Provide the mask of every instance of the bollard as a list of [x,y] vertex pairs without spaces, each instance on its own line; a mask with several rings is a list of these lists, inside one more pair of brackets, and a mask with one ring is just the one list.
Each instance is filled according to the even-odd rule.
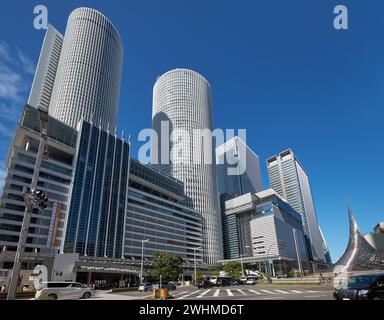
[[169,297],[169,294],[167,289],[166,288],[162,288],[160,292],[160,295],[161,299],[165,300],[166,299]]
[[155,288],[154,287],[152,294],[152,298],[155,299],[159,299],[160,297],[160,290]]

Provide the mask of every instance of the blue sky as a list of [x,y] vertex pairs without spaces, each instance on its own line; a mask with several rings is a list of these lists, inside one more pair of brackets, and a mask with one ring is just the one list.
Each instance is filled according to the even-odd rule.
[[[0,178],[4,176],[4,164],[12,133],[20,112],[27,99],[44,32],[33,28],[33,7],[41,3],[48,7],[50,23],[64,33],[68,14],[77,6],[90,6],[103,12],[117,27],[122,37],[125,52],[119,115],[119,127],[131,133],[135,155],[140,144],[136,142],[138,132],[143,128],[151,128],[152,88],[157,76],[172,68],[183,67],[194,69],[206,77],[212,85],[214,109],[214,125],[218,128],[247,128],[247,143],[260,157],[265,188],[268,184],[265,159],[287,148],[292,148],[309,174],[319,221],[334,260],[342,254],[347,243],[348,227],[345,199],[346,194],[362,231],[369,232],[378,221],[384,219],[384,166],[383,133],[384,103],[384,18],[384,3],[380,0],[347,0],[329,1],[325,0],[227,1],[180,0],[70,1],[14,1],[2,2],[0,26],[0,161],[3,165],[0,171]],[[349,8],[349,30],[335,31],[333,27],[333,8],[340,3]]]

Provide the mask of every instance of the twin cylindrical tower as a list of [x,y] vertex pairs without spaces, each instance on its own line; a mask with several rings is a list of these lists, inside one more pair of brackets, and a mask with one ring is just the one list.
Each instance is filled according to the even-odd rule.
[[[216,175],[214,165],[205,161],[204,151],[199,142],[194,138],[194,130],[212,130],[213,125],[212,116],[211,87],[207,80],[196,72],[186,69],[175,69],[165,73],[157,79],[153,91],[153,112],[152,116],[153,128],[157,133],[160,144],[159,152],[152,153],[159,156],[153,161],[160,170],[184,182],[187,199],[187,205],[201,214],[203,219],[203,246],[202,250],[205,262],[209,264],[216,264],[217,260],[222,259],[221,221],[218,205]],[[162,122],[164,127],[164,123],[169,127],[169,135],[179,130],[186,134],[182,142],[174,141],[164,146],[163,142],[167,140],[163,135],[168,133],[162,130]],[[176,161],[172,163],[172,156],[166,155],[174,147],[176,142],[179,150],[184,150],[185,155]],[[191,158],[203,160],[197,164]],[[212,148],[211,159],[215,159]]]
[[119,100],[123,55],[123,49],[120,37],[115,27],[102,13],[90,8],[78,8],[71,13],[69,17],[64,38],[48,114],[75,128],[81,118],[91,121],[105,129],[109,126],[113,131],[116,124]]

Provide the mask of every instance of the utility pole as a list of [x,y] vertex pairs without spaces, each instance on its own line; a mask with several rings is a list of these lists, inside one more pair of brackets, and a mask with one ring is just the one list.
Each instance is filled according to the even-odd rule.
[[141,240],[142,244],[142,250],[141,261],[140,282],[139,280],[140,285],[143,284],[143,268],[144,252],[144,243],[149,241],[149,239],[145,239],[147,240]]
[[[47,145],[47,140],[48,138],[47,133],[48,111],[39,107],[38,109],[40,125],[40,140],[33,173],[30,189],[29,191],[24,188],[23,192],[24,200],[26,205],[16,253],[8,291],[7,300],[11,300],[15,299],[16,295],[17,283],[18,281],[27,238],[31,215],[33,208],[41,206],[42,205],[38,201],[43,198],[37,199],[36,196],[42,197],[41,191],[38,195],[36,192],[40,168],[43,158],[48,158]],[[48,200],[45,196],[45,204]]]
[[197,272],[196,257],[196,250],[201,249],[201,247],[196,247],[192,248],[194,249],[194,282],[195,286],[197,282]]

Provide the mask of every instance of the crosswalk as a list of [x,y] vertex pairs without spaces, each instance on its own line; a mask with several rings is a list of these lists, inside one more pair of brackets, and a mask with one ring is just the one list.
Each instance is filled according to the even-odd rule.
[[278,295],[301,294],[312,293],[320,292],[321,291],[307,290],[294,290],[286,289],[288,290],[272,289],[260,289],[256,290],[252,289],[241,289],[235,288],[233,289],[202,289],[194,291],[183,291],[179,292],[171,293],[173,297],[177,300],[188,299],[197,299],[213,297],[238,296],[257,295],[271,295],[269,296]]

